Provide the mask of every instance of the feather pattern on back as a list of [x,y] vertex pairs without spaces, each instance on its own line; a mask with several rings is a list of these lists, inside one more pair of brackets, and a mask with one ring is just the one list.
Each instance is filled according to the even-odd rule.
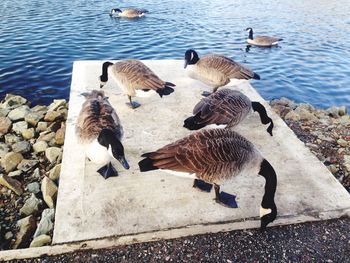
[[123,133],[123,129],[121,125],[120,120],[117,114],[114,109],[109,102],[107,96],[106,98],[103,91],[94,90],[86,96],[86,101],[83,103],[82,108],[78,117],[76,125],[76,133],[80,141],[84,143],[89,143],[98,137],[101,130],[105,128],[113,130],[119,140],[122,138]]
[[149,68],[141,62],[136,60],[127,60],[118,62],[111,66],[112,75],[119,84],[126,94],[130,96],[136,96],[135,89],[151,89],[156,91],[159,89],[163,89],[168,83],[162,80]]
[[219,183],[237,175],[248,167],[254,167],[263,160],[260,153],[253,144],[237,133],[228,129],[211,129],[209,130],[201,130],[175,142],[167,145],[154,152],[144,154],[143,157],[147,157],[152,160],[152,165],[160,169],[167,169],[182,172],[195,173],[198,178],[210,183]]
[[230,127],[235,126],[243,120],[251,110],[251,103],[250,99],[241,92],[228,89],[222,89],[212,94],[208,97],[203,99],[195,106],[193,110],[193,114],[197,116],[196,123],[205,125],[214,124],[220,125],[221,124],[226,124]]

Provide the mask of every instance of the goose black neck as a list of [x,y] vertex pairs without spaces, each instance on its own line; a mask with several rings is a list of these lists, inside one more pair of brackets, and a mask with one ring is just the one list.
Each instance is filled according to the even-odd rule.
[[261,103],[257,102],[252,102],[252,106],[253,110],[258,112],[260,117],[260,119],[263,124],[267,124],[270,123],[269,127],[267,129],[268,133],[272,136],[272,130],[274,126],[272,119],[268,116],[265,108]]
[[103,62],[102,69],[102,75],[100,76],[100,80],[104,82],[107,82],[108,80],[108,67],[114,64],[110,62],[105,62],[104,64]]
[[248,28],[251,30],[249,30],[249,34],[248,38],[252,40],[253,40],[253,29],[252,28]]
[[277,207],[275,205],[274,198],[276,190],[277,184],[277,177],[275,172],[273,168],[270,163],[266,160],[264,159],[261,164],[259,174],[263,176],[264,177],[266,181],[265,186],[265,191],[262,202],[262,207],[267,208]]

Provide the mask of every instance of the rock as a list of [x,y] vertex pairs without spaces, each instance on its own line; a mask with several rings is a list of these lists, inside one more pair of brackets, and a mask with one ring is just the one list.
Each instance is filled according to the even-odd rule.
[[329,108],[325,111],[327,112],[329,116],[336,118],[340,117],[339,116],[339,111],[338,107],[334,106],[333,106]]
[[285,117],[286,120],[299,121],[300,119],[299,113],[298,115],[295,111],[291,111],[287,113]]
[[5,98],[3,103],[0,105],[0,109],[1,108],[13,109],[18,107],[27,103],[27,100],[24,98],[23,97],[10,94],[7,94]]
[[34,106],[31,110],[34,112],[41,112],[45,113],[47,110],[47,106],[43,105],[38,105]]
[[47,142],[43,141],[40,141],[36,142],[33,146],[33,150],[37,153],[44,152],[48,147],[48,146]]
[[56,181],[58,181],[60,174],[61,168],[61,164],[59,164],[57,165],[49,171],[49,175],[48,176],[51,180]]
[[25,121],[31,125],[35,127],[44,116],[44,113],[42,112],[32,112],[28,113],[25,117]]
[[4,143],[0,142],[0,159],[2,159],[9,151],[10,150],[8,146]]
[[8,176],[12,178],[18,177],[21,176],[22,172],[21,170],[18,170],[8,173]]
[[49,208],[53,208],[55,204],[58,189],[54,182],[52,180],[45,176],[42,181],[41,184],[41,189],[43,196],[44,201],[45,201]]
[[26,200],[23,206],[20,210],[20,214],[28,216],[29,215],[38,213],[39,210],[42,205],[42,200],[36,198],[35,194],[32,193],[30,197]]
[[22,135],[24,139],[29,140],[35,137],[35,132],[34,128],[28,128],[30,129],[26,129],[22,131]]
[[44,141],[48,142],[55,138],[55,133],[53,132],[45,131],[41,133],[40,134],[40,135],[37,140],[38,141]]
[[8,114],[10,110],[5,108],[5,109],[0,108],[0,117],[6,117]]
[[23,158],[22,154],[18,153],[10,152],[11,153],[7,153],[1,160],[1,165],[5,170],[7,173],[14,170],[23,159]]
[[14,245],[13,248],[16,249],[21,248],[25,248],[29,246],[30,240],[32,236],[36,229],[36,221],[33,215],[24,218],[18,221],[17,224],[18,225],[20,229],[16,236],[16,240]]
[[347,172],[350,172],[350,155],[344,155],[344,166]]
[[5,143],[9,145],[20,141],[21,140],[20,137],[17,136],[13,134],[6,134],[5,137]]
[[29,107],[27,105],[23,105],[11,110],[8,114],[8,118],[9,118],[13,121],[23,120],[25,117],[30,111]]
[[30,151],[31,150],[31,146],[29,142],[27,141],[19,141],[21,142],[17,142],[12,145],[12,148],[13,152],[20,153],[26,153]]
[[60,116],[61,118],[61,113],[60,113],[56,111],[48,111],[45,116],[44,119],[44,120],[48,122],[52,122],[59,118]]
[[57,147],[50,147],[45,150],[45,155],[47,159],[48,159],[50,163],[57,163],[62,157],[62,149]]
[[11,190],[16,194],[19,196],[22,195],[23,191],[21,184],[18,180],[8,177],[10,176],[4,175],[0,175],[0,184],[6,187]]
[[337,165],[332,164],[328,166],[329,171],[333,174],[335,174],[340,170],[335,166]]
[[53,221],[55,213],[55,211],[52,207],[52,209],[48,208],[49,209],[46,209],[42,212],[41,219],[35,232],[33,237],[35,238],[35,237],[49,233],[53,228]]
[[63,124],[61,128],[57,130],[55,137],[56,144],[58,145],[62,145],[64,144],[65,134],[65,125]]
[[11,120],[7,117],[0,117],[0,137],[7,133],[10,129],[12,124]]
[[31,160],[23,159],[20,163],[17,168],[22,171],[25,172],[27,172],[31,170],[37,165],[39,164],[39,161],[37,160]]
[[20,122],[13,123],[12,129],[16,134],[21,135],[23,132],[24,131],[28,129],[28,125],[27,122],[23,121],[18,121]]
[[338,112],[339,116],[343,116],[347,114],[347,110],[346,106],[341,106],[338,108]]
[[309,110],[310,106],[311,105],[306,104],[302,104],[295,109],[295,114],[296,112],[299,116],[301,120],[316,121],[319,119]]
[[41,235],[33,239],[31,243],[30,244],[31,249],[33,247],[40,247],[46,245],[50,245],[51,243],[51,237],[47,235]]
[[38,132],[42,132],[46,131],[48,126],[47,122],[38,122],[36,130]]
[[26,188],[30,193],[32,193],[36,194],[40,192],[40,184],[37,182],[31,182],[33,183],[29,183]]
[[52,103],[48,106],[48,111],[54,111],[59,108],[59,107],[67,105],[66,104],[66,100],[62,99],[54,99]]
[[39,168],[36,168],[33,172],[31,176],[34,178],[38,179],[39,177],[40,179],[40,173]]
[[10,232],[6,232],[4,236],[5,239],[8,240],[12,239],[13,235],[13,233],[9,231]]
[[342,147],[346,147],[348,145],[348,141],[347,141],[343,139],[338,139],[337,142],[337,144],[341,146]]

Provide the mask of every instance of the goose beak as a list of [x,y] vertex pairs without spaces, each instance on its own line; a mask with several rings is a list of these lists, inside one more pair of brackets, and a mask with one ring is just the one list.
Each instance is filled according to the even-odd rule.
[[186,68],[188,63],[186,59],[184,62],[184,68]]
[[122,165],[125,169],[129,169],[130,167],[126,159],[124,158],[126,157],[120,157],[118,160]]

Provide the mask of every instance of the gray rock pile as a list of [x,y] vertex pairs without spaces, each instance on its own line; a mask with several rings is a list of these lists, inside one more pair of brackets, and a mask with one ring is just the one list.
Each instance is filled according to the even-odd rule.
[[317,109],[310,105],[302,103],[298,104],[286,98],[271,101],[270,104],[275,111],[284,119],[287,124],[314,154],[327,166],[330,171],[346,189],[350,192],[350,117],[347,113],[347,108],[344,106],[338,107],[334,106],[328,109]]
[[30,103],[24,97],[7,94],[0,104],[0,240],[4,240],[0,245],[0,249],[34,247],[51,244],[56,199],[58,188],[63,146],[65,133],[65,123],[68,111],[68,103],[64,100],[55,100],[48,106],[40,106],[30,107]]

